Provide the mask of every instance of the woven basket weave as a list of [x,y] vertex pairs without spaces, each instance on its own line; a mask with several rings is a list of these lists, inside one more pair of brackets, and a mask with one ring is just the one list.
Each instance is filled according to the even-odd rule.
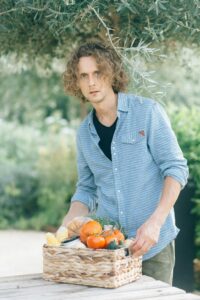
[[142,274],[142,261],[141,257],[133,257],[129,252],[127,248],[123,248],[115,250],[101,249],[95,250],[87,248],[83,249],[69,248],[43,245],[43,279],[51,281],[87,285],[109,288],[115,288],[139,279]]

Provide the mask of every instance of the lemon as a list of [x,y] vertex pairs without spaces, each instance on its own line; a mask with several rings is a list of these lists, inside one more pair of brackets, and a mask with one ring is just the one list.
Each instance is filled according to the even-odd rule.
[[68,237],[68,229],[66,227],[62,226],[58,229],[58,230],[56,234],[56,237],[59,242],[61,242],[67,239]]
[[56,238],[54,234],[50,233],[47,233],[46,235],[47,245],[55,246],[59,246],[60,244],[60,243],[57,238]]

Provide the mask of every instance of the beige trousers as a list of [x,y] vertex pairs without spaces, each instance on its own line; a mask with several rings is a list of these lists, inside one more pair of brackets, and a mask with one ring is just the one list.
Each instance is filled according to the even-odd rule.
[[143,261],[142,266],[142,271],[143,275],[146,275],[165,282],[171,285],[172,285],[173,276],[173,272],[175,263],[175,244],[173,240],[169,245],[168,245],[159,253],[153,257],[145,261]]

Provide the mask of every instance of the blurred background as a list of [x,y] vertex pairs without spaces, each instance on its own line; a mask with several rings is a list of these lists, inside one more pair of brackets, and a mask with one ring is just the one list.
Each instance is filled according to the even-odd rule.
[[183,190],[175,207],[177,221],[177,225],[181,230],[176,242],[176,261],[174,285],[190,291],[200,289],[200,78],[200,5],[199,1],[151,0],[143,1],[107,0],[61,0],[57,1],[39,0],[22,1],[1,0],[0,13],[0,188],[0,235],[1,243],[0,250],[1,276],[37,272],[42,272],[42,255],[41,248],[44,241],[44,231],[56,231],[69,207],[71,197],[75,189],[77,175],[76,166],[75,133],[81,121],[91,109],[88,104],[84,105],[79,100],[64,94],[62,76],[68,56],[78,44],[94,37],[104,40],[111,44],[123,59],[131,80],[128,92],[153,98],[162,103],[167,111],[180,145],[189,164],[190,176],[187,187]]

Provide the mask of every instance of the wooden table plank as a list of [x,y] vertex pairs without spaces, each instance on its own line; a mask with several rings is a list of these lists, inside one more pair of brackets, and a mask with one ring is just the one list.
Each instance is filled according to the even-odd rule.
[[[41,274],[37,276],[28,276],[28,278],[20,276],[21,277],[15,277],[14,279],[12,276],[10,281],[8,276],[8,278],[6,278],[0,279],[0,292],[9,289],[9,290],[13,289],[17,289],[17,290],[29,287],[41,287],[39,286],[51,288],[48,286],[53,285],[58,285],[60,289],[65,288],[67,288],[70,293],[71,288],[74,290],[78,290],[83,287],[88,288],[87,286],[68,284],[56,283],[49,281],[44,280],[40,277],[42,276]],[[134,288],[134,290],[139,290],[144,288],[144,283],[145,285],[145,289],[148,289],[157,287],[166,287],[169,285],[163,282],[154,280],[154,279],[146,276],[142,276],[144,277],[133,283],[122,286],[116,289],[107,289],[94,287],[90,287],[91,290],[92,288],[92,293],[99,293],[100,289],[103,292],[110,291],[108,290],[115,291],[127,291],[132,288],[132,284],[133,284]]]
[[8,281],[4,282],[0,282],[0,293],[1,291],[2,290],[9,289],[13,289],[29,287],[36,286],[48,286],[54,284],[53,282],[45,281],[41,280],[41,278],[37,278],[39,279],[30,280],[26,280],[22,281],[16,280],[16,282],[10,282]]
[[[44,299],[57,300],[61,300],[66,299],[66,297],[71,300],[88,299],[108,300],[112,299],[119,300],[132,300],[145,299],[145,300],[149,299],[149,295],[148,292],[143,292],[139,291],[130,293],[117,294],[117,293],[112,294],[112,293],[101,295],[90,294],[90,296],[86,295],[85,295],[84,291],[79,294],[75,293],[74,294],[72,293],[68,294],[67,292],[57,290],[51,291],[53,290],[47,291],[49,290],[43,291],[38,291],[38,293],[36,293],[29,289],[29,293],[24,294],[20,294],[22,293],[12,295],[10,294],[5,294],[0,298],[8,300],[11,299],[19,300],[17,299],[24,300],[31,300],[35,299],[40,300]],[[161,290],[155,290],[155,292],[151,293],[151,298],[155,299],[162,296],[161,300],[162,299],[166,298],[164,299],[168,300],[170,290],[165,293]],[[173,293],[173,297],[174,295],[173,291],[171,291]]]
[[41,279],[42,277],[42,273],[38,273],[36,274],[32,274],[22,275],[8,276],[4,277],[0,277],[0,284],[4,282],[11,282],[15,281],[13,282],[27,280]]
[[143,276],[140,280],[120,287],[116,289],[109,289],[79,285],[57,283],[45,281],[41,278],[42,274],[36,274],[30,275],[19,276],[0,278],[0,300],[60,300],[71,299],[77,300],[81,299],[110,300],[136,300],[140,299],[149,300],[196,300],[196,299],[200,300],[200,296],[185,293],[185,291],[171,286],[163,282],[159,281],[147,276]]
[[163,297],[150,298],[144,299],[147,300],[200,300],[200,297],[196,295],[192,294],[188,294],[188,293],[186,294],[172,295],[164,297],[162,296]]
[[78,292],[81,294],[85,294],[83,292],[89,288],[86,286],[79,285],[65,284],[59,284],[53,283],[50,285],[42,285],[36,286],[32,285],[23,287],[15,288],[1,289],[0,292],[0,298],[1,300],[4,296],[7,299],[17,299],[17,297],[21,297],[21,299],[38,299],[38,296],[43,295],[41,296],[49,297],[53,296],[55,298],[57,294],[68,295],[74,294]]
[[[156,288],[149,290],[145,290],[143,286],[143,290],[136,290],[135,292],[134,288],[131,292],[130,290],[127,292],[125,291],[121,293],[120,292],[112,293],[113,292],[107,293],[101,293],[95,296],[95,300],[111,300],[109,299],[116,300],[130,300],[134,299],[134,300],[151,298],[155,298],[159,296],[166,296],[179,294],[183,294],[182,290],[177,289],[172,287],[164,288]],[[81,295],[79,292],[74,295],[73,299],[80,299],[83,295],[84,299],[92,299],[95,295],[90,292],[86,291]]]
[[[44,286],[46,286],[58,284],[51,281],[47,281],[42,279],[42,274],[37,274],[32,275],[23,276],[25,275],[23,275],[11,277],[7,277],[1,278],[0,276],[0,292],[1,290],[10,289],[16,289],[29,287]],[[150,288],[153,286],[158,286],[162,287],[166,285],[168,285],[163,282],[154,280],[154,279],[147,276],[143,276],[142,280],[140,279],[136,282],[134,284],[136,289],[140,288],[141,285],[143,287],[145,282],[145,284],[146,288]],[[84,286],[80,285],[67,284],[64,286],[66,286],[70,289],[71,286],[75,290],[77,290]],[[127,285],[120,287],[120,289],[124,289],[128,290],[130,288],[130,284],[127,284]],[[99,290],[98,289],[98,288],[93,287],[89,287],[95,290],[93,291],[96,292],[95,289]]]
[[31,286],[30,288],[24,287],[26,288],[6,289],[0,291],[0,298],[5,297],[9,299],[16,299],[19,297],[22,299],[37,299],[41,296],[48,299],[62,299],[64,295],[68,295],[72,299],[78,299],[82,298],[93,299],[95,294],[95,300],[114,299],[132,299],[134,296],[134,299],[144,299],[150,296],[155,297],[162,295],[166,295],[184,293],[182,290],[166,286],[164,287],[158,287],[155,285],[151,288],[144,290],[144,285],[139,288],[135,289],[133,284],[131,284],[132,288],[130,290],[130,284],[128,290],[124,289],[120,291],[120,288],[116,289],[92,288],[86,286],[66,284],[55,284],[48,286]]

